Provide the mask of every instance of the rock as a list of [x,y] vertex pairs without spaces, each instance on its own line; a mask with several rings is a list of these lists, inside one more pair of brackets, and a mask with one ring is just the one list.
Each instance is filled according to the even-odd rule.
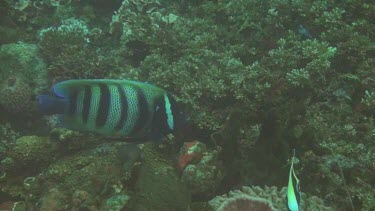
[[[126,185],[127,180],[133,170],[132,166],[124,171],[123,166],[125,161],[121,160],[117,150],[127,144],[126,143],[111,143],[103,144],[94,148],[85,150],[77,154],[65,157],[50,165],[41,177],[44,177],[44,184],[48,184],[48,188],[53,188],[57,189],[62,197],[58,203],[68,207],[71,210],[117,210],[113,207],[120,207],[125,206],[126,202],[123,196],[127,196],[128,191]],[[50,193],[42,193],[42,195],[47,195]],[[131,161],[136,163],[136,160]]]
[[191,200],[189,192],[185,185],[180,180],[172,164],[163,159],[152,147],[157,147],[150,145],[145,145],[143,148],[143,153],[144,159],[140,167],[137,180],[135,186],[135,191],[134,196],[130,199],[129,206],[133,210],[186,210]]
[[58,211],[65,210],[64,207],[65,204],[63,203],[67,200],[66,198],[60,190],[56,188],[53,188],[47,192],[41,199],[40,204],[40,211],[52,211],[50,210]]
[[119,211],[123,210],[123,209],[128,201],[129,201],[129,196],[125,195],[115,195],[106,200],[104,208],[101,210],[112,211]]
[[204,153],[202,158],[199,162],[195,164],[191,164],[187,165],[182,174],[182,181],[186,183],[193,195],[193,196],[206,199],[210,198],[217,189],[221,182],[224,176],[222,172],[221,166],[217,161],[217,151],[209,151]]
[[35,94],[47,88],[47,67],[43,60],[40,56],[39,51],[37,45],[33,44],[29,44],[20,42],[20,43],[5,44],[0,47],[0,81],[5,80],[12,76],[18,76],[27,79],[27,83],[30,85],[32,90]]
[[45,137],[33,136],[24,136],[15,140],[11,147],[7,153],[7,157],[0,163],[4,166],[6,172],[9,171],[13,172],[20,169],[25,170],[35,170],[50,163],[54,158],[55,150],[54,152],[53,146],[49,139]]
[[36,104],[33,104],[32,100],[34,95],[30,86],[25,79],[21,76],[15,75],[16,76],[11,76],[0,82],[0,95],[2,96],[0,99],[0,104],[5,110],[14,114],[21,114],[28,115],[32,113],[35,113],[36,109]]
[[203,154],[206,150],[206,145],[200,142],[196,141],[191,141],[193,142],[185,142],[183,146],[181,147],[178,158],[178,166],[182,171],[188,164],[200,162],[199,161],[203,156]]
[[2,45],[0,48],[0,95],[2,96],[0,99],[0,107],[7,111],[17,115],[28,115],[36,113],[37,109],[35,97],[38,94],[43,90],[47,90],[47,67],[46,65],[40,56],[38,48],[35,44],[16,43]]

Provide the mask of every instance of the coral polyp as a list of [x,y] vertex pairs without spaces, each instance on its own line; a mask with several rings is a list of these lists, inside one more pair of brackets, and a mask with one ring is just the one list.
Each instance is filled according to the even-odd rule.
[[14,113],[19,113],[23,114],[28,115],[35,109],[33,102],[33,97],[35,97],[27,81],[23,77],[11,76],[0,82],[0,93],[1,97],[0,100],[0,104],[4,110]]

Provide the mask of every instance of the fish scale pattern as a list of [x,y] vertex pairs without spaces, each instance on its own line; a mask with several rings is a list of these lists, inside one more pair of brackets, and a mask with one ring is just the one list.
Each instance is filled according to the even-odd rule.
[[133,129],[134,128],[138,118],[139,114],[138,103],[137,104],[138,99],[136,91],[133,87],[130,87],[125,89],[125,92],[128,97],[128,117],[126,121],[125,127],[123,129],[123,133],[125,134],[129,134]]
[[85,125],[86,129],[89,130],[91,129],[89,128],[97,128],[96,124],[96,120],[98,113],[99,104],[100,98],[100,90],[99,86],[95,85],[93,86],[91,86],[91,102],[90,106],[89,119],[88,124]]
[[116,126],[120,120],[121,112],[122,107],[126,105],[121,105],[120,96],[120,94],[117,88],[117,86],[113,85],[108,85],[110,92],[110,101],[109,114],[107,120],[105,124],[105,129],[110,131],[113,132],[113,130]]

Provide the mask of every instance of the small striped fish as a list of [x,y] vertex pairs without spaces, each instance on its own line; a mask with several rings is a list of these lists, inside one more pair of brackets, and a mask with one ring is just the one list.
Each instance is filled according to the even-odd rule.
[[177,104],[173,97],[163,89],[150,84],[135,81],[125,80],[97,79],[83,79],[81,80],[69,80],[58,83],[53,86],[53,92],[56,96],[46,95],[41,95],[38,97],[39,101],[39,107],[42,113],[47,115],[60,114],[60,119],[63,126],[67,128],[75,130],[92,132],[109,136],[116,136],[141,137],[151,133],[157,133],[163,135],[168,134],[175,130],[179,122],[180,114],[177,108]]
[[294,165],[293,167],[296,158],[295,157],[295,149],[293,149],[293,155],[291,163],[291,165],[289,173],[289,179],[287,189],[287,193],[286,197],[287,201],[287,210],[290,211],[299,211],[300,209],[300,201],[301,197],[300,186],[300,182],[296,175],[294,169]]

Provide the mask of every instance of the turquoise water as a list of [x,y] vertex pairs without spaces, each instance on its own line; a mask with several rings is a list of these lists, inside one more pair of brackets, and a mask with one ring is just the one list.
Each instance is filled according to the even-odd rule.
[[[1,0],[0,5],[0,210],[192,210],[288,210],[286,194],[292,191],[297,197],[298,211],[334,210],[341,211],[375,210],[375,111],[375,63],[374,24],[375,4],[371,1],[338,1],[184,0]],[[185,123],[168,135],[152,128],[172,127],[174,106],[170,97],[150,98],[149,90],[125,89],[125,98],[111,88],[109,105],[121,105],[120,117],[113,115],[89,115],[92,109],[100,110],[100,97],[95,107],[81,96],[82,104],[74,104],[93,120],[100,116],[113,123],[124,119],[124,127],[139,129],[137,137],[125,137],[114,134],[98,135],[94,129],[87,132],[66,129],[56,116],[44,116],[38,108],[38,95],[52,94],[52,87],[59,82],[72,79],[118,79],[144,82],[161,88],[175,98]],[[124,110],[131,107],[131,114],[125,118]],[[90,91],[98,90],[103,97],[104,90],[94,87]],[[84,91],[76,91],[77,95],[89,95]],[[298,179],[300,183],[300,191],[295,187]],[[287,189],[290,179],[294,182],[292,186]]]

